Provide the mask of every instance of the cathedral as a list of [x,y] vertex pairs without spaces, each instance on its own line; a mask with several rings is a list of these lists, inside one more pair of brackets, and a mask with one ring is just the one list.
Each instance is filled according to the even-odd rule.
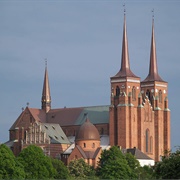
[[143,81],[131,71],[130,66],[126,25],[126,16],[124,16],[121,63],[120,70],[114,76],[110,77],[110,84],[111,90],[110,95],[110,105],[85,107],[63,108],[51,109],[51,98],[47,66],[46,64],[41,103],[41,109],[32,108],[28,106],[25,108],[11,127],[9,131],[9,139],[6,143],[11,149],[15,155],[19,154],[21,150],[31,144],[34,144],[42,148],[45,154],[55,158],[59,158],[67,165],[71,160],[79,158],[84,158],[87,163],[96,167],[100,156],[103,150],[115,145],[122,149],[138,149],[138,152],[142,152],[147,157],[156,161],[159,161],[165,150],[170,150],[170,111],[168,107],[168,83],[161,78],[158,72],[154,26],[154,17],[152,21],[152,28],[149,71],[147,76]]

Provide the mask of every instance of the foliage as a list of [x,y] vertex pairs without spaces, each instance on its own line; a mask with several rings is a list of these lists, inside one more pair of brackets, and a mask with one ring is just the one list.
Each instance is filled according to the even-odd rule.
[[155,172],[156,178],[169,179],[180,179],[180,149],[177,149],[176,152],[172,153],[173,152],[168,152],[162,157],[162,161],[157,163],[155,167]]
[[23,179],[25,177],[25,173],[23,167],[16,159],[13,153],[12,152],[6,145],[2,144],[0,146],[0,179]]
[[19,162],[23,164],[26,175],[25,179],[42,179],[51,178],[55,176],[55,170],[52,165],[51,160],[49,157],[45,156],[41,148],[34,145],[31,145],[26,148],[22,150],[18,157]]
[[130,167],[129,168],[128,163],[125,157],[122,153],[120,149],[118,147],[114,146],[109,149],[110,150],[105,150],[102,152],[100,160],[98,166],[97,170],[97,174],[100,178],[105,179],[128,179],[132,177],[132,171]]
[[93,168],[84,161],[84,159],[80,158],[82,159],[77,159],[73,160],[70,162],[68,167],[70,174],[73,178],[79,178],[77,179],[83,178],[88,179],[86,178],[91,178],[91,179],[95,177],[95,172]]
[[54,177],[56,179],[67,179],[69,177],[69,173],[68,169],[61,160],[53,159],[51,159],[52,163],[53,166],[56,171]]
[[151,167],[146,165],[144,166],[139,168],[139,176],[138,176],[140,180],[141,180],[155,179],[154,176],[153,167]]
[[132,171],[131,176],[131,178],[135,179],[138,178],[140,169],[140,165],[139,161],[134,157],[136,156],[134,156],[130,153],[126,153],[125,156],[126,159],[128,164]]

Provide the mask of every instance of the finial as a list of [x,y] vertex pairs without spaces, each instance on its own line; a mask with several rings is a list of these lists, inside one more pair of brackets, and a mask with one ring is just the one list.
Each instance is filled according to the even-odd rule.
[[29,106],[29,102],[27,102],[27,108]]
[[47,58],[45,58],[45,66],[47,69]]
[[126,10],[125,3],[123,4],[124,10],[124,15],[126,15]]
[[154,21],[154,7],[151,12],[152,12],[152,18]]

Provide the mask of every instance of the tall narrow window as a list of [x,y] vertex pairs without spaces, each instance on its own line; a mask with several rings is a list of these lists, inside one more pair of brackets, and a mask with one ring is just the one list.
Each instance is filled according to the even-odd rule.
[[150,96],[150,93],[149,88],[146,92],[146,96],[150,99],[148,100],[151,100]]
[[163,91],[159,90],[159,102],[162,103],[162,92]]
[[105,134],[104,133],[104,128],[101,128],[101,135]]
[[95,143],[93,143],[92,146],[92,148],[95,148]]
[[149,100],[151,103],[152,105],[152,98],[149,88],[146,92],[146,96],[150,99]]
[[116,86],[116,96],[119,96],[120,94],[120,90],[119,86]]
[[136,100],[136,88],[134,86],[132,89],[132,100]]
[[153,150],[153,139],[151,135],[150,140],[150,151],[152,154]]
[[86,143],[84,143],[84,148],[86,148]]
[[146,148],[146,152],[149,152],[149,129],[146,129],[145,136],[145,142]]

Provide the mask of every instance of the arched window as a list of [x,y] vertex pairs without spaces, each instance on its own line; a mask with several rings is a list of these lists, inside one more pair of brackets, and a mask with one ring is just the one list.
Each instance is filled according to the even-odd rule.
[[146,150],[145,148],[146,152],[149,152],[149,129],[146,129],[145,134],[145,144]]
[[86,143],[84,143],[84,148],[86,148]]
[[92,146],[92,148],[95,148],[95,143],[93,143]]
[[163,91],[159,90],[159,103],[162,103],[162,92]]
[[116,86],[116,96],[119,96],[120,94],[120,90],[119,86]]
[[132,92],[132,100],[136,100],[136,89],[133,85]]

